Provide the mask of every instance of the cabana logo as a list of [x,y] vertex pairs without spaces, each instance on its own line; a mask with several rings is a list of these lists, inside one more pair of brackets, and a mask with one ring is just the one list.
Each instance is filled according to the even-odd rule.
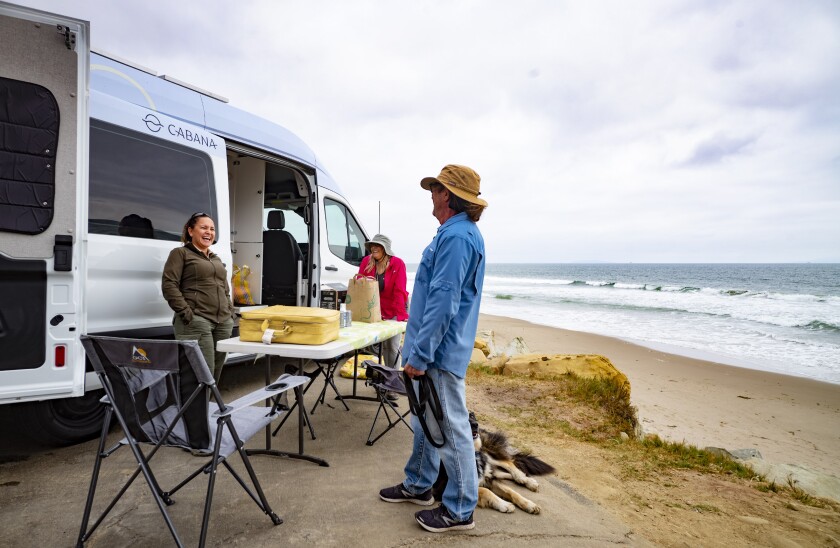
[[137,346],[132,346],[132,362],[138,363],[149,364],[151,363],[150,359],[148,358],[145,350],[141,348],[135,347]]
[[157,117],[152,114],[147,114],[143,120],[148,128],[151,132],[155,133],[159,132],[162,127],[162,125]]
[[170,135],[192,143],[197,143],[207,148],[216,149],[218,145],[213,138],[184,128],[172,123],[170,123],[165,126],[155,114],[148,113],[142,120],[151,133],[157,133],[165,127]]

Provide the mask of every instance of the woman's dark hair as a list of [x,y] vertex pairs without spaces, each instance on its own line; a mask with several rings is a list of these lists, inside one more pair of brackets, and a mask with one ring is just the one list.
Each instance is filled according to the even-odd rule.
[[213,220],[209,214],[202,212],[196,212],[191,216],[185,224],[182,230],[181,241],[184,245],[192,240],[189,234],[189,229],[194,228],[198,220],[205,217]]

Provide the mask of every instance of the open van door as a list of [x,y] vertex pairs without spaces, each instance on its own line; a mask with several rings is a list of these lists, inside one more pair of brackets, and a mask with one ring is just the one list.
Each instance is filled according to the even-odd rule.
[[85,360],[78,336],[86,330],[82,281],[85,274],[85,217],[87,204],[89,32],[88,22],[0,2],[0,34],[3,44],[0,53],[0,129],[5,137],[0,142],[0,403],[63,399],[64,403],[48,408],[69,413],[71,422],[94,404],[84,403]]

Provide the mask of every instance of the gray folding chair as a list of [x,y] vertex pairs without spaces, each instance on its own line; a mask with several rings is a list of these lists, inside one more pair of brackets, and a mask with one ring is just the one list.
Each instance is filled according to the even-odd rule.
[[[379,404],[366,443],[369,447],[401,422],[413,432],[411,425],[404,419],[411,413],[410,409],[400,414],[397,404],[386,397],[389,391],[403,396],[407,395],[406,388],[402,376],[401,370],[383,365],[378,364],[371,360],[365,360],[366,372],[366,385],[374,387]],[[387,426],[374,439],[373,434],[381,414],[387,421]]]
[[[94,336],[81,337],[88,358],[105,389],[107,409],[93,470],[77,546],[81,548],[138,476],[142,474],[177,546],[183,546],[165,507],[174,503],[171,496],[201,473],[209,474],[199,546],[205,546],[217,468],[223,464],[275,526],[283,521],[272,511],[249,460],[243,443],[284,413],[278,409],[278,394],[290,389],[298,390],[308,379],[301,376],[283,375],[273,384],[244,396],[229,404],[224,403],[196,341],[137,340]],[[129,446],[139,466],[89,529],[89,522],[102,461],[124,445]],[[171,490],[163,491],[150,465],[157,451],[164,446],[185,449],[210,458]],[[113,415],[126,437],[106,451],[105,444]],[[227,462],[234,452],[240,455],[253,486],[253,491]],[[253,405],[269,398],[274,402],[271,407]],[[145,454],[139,444],[153,445]],[[215,403],[208,402],[208,393],[212,394]]]

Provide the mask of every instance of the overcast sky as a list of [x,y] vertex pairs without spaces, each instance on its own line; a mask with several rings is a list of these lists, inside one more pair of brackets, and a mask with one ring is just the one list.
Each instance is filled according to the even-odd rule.
[[431,215],[431,199],[418,183],[448,163],[468,164],[482,176],[482,196],[491,204],[479,224],[484,234],[489,262],[840,262],[840,2],[826,1],[467,1],[407,0],[193,1],[27,0],[22,4],[91,20],[93,46],[230,98],[232,104],[286,126],[307,142],[342,187],[370,235],[379,230],[378,205],[381,201],[381,231],[393,238],[395,254],[414,264],[438,225]]

